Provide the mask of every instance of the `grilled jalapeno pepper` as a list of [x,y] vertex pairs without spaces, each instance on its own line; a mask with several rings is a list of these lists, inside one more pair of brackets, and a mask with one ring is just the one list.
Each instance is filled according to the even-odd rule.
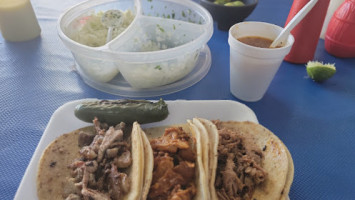
[[76,106],[74,112],[75,116],[81,120],[91,123],[96,116],[100,122],[108,123],[106,124],[111,125],[115,125],[121,122],[124,122],[128,124],[131,124],[136,121],[141,124],[155,122],[160,121],[166,118],[169,113],[167,104],[161,99],[156,102],[152,102],[144,100],[134,100],[124,99],[122,100],[103,100],[87,102],[82,103]]

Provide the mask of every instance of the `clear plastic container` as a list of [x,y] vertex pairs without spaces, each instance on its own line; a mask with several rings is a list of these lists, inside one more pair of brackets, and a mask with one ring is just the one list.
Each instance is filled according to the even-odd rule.
[[[58,23],[59,36],[67,47],[71,50],[77,64],[77,70],[86,83],[93,87],[106,92],[123,96],[154,96],[166,94],[181,90],[194,84],[206,75],[210,67],[211,62],[209,49],[206,44],[211,37],[213,32],[212,18],[208,11],[195,2],[188,0],[168,0],[89,0],[71,8],[60,17]],[[91,47],[74,40],[85,25],[93,19],[93,15],[99,16],[99,14],[110,9],[116,9],[126,12],[130,12],[134,17],[124,29],[120,30],[118,36],[114,37],[109,43],[96,47]],[[100,33],[101,38],[106,37],[105,30],[100,29],[92,35]],[[196,77],[193,80],[187,77]]]

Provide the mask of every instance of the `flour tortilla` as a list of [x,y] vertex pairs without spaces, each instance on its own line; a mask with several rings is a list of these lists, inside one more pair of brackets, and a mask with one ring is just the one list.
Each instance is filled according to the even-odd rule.
[[82,130],[94,132],[93,126],[77,130],[70,133],[64,134],[59,137],[49,145],[47,147],[43,153],[40,161],[37,176],[37,194],[39,200],[52,199],[66,199],[64,193],[70,193],[71,189],[66,187],[67,179],[69,177],[72,170],[67,167],[69,165],[73,162],[74,159],[80,157],[79,152],[80,148],[77,144],[79,133]]
[[141,130],[140,125],[136,122],[134,122],[133,125],[131,136],[132,146],[131,150],[132,160],[132,164],[128,173],[128,174],[131,179],[131,183],[130,192],[122,198],[125,200],[139,200],[141,197],[143,187],[144,169],[144,151],[143,140],[141,136]]
[[[233,129],[237,131],[247,140],[257,145],[260,149],[264,149],[263,154],[262,167],[267,173],[267,177],[264,183],[255,188],[254,194],[251,199],[262,200],[270,200],[283,199],[287,197],[291,184],[293,180],[293,163],[290,159],[291,157],[287,149],[280,139],[269,130],[262,126],[262,125],[251,122],[245,122],[228,121],[224,122],[221,122],[221,126],[225,128]],[[214,159],[211,165],[216,172],[216,162],[218,162],[218,156],[217,159]],[[211,126],[211,128],[215,134],[216,132],[215,127]],[[211,199],[217,199],[216,197]],[[212,190],[215,188],[213,186]]]
[[[185,132],[189,134],[191,138],[190,143],[192,147],[196,152],[196,159],[195,166],[196,174],[195,180],[196,188],[197,192],[194,198],[195,200],[206,199],[206,200],[211,199],[207,189],[207,183],[206,174],[203,167],[202,157],[201,156],[202,154],[201,137],[197,127],[193,125],[194,124],[190,121],[186,124],[182,124],[167,126],[155,127],[144,129],[144,133],[147,135],[148,140],[143,140],[145,146],[149,146],[151,151],[151,148],[149,140],[152,139],[162,136],[164,133],[166,128],[173,127],[182,127]],[[154,166],[154,160],[153,153],[149,151],[144,151],[145,157],[149,157],[150,162],[152,162],[147,165]],[[151,183],[153,175],[153,169],[151,169],[149,174],[146,177],[145,183]],[[143,190],[142,197],[143,200],[147,198],[149,191],[150,184],[149,184],[147,189]]]
[[213,199],[217,199],[217,195],[214,186],[215,181],[217,164],[218,158],[218,145],[219,141],[218,132],[216,126],[210,121],[206,119],[200,118],[194,118],[193,121],[197,126],[200,126],[201,138],[202,141],[204,140],[208,140],[208,144],[202,142],[203,146],[204,145],[208,147],[209,148],[203,148],[208,152],[209,162],[207,165],[206,172],[205,171],[208,185],[207,187],[210,194],[210,198]]
[[287,154],[289,165],[289,169],[287,175],[285,186],[283,190],[283,192],[281,196],[280,200],[289,200],[289,196],[288,195],[293,181],[294,175],[294,166],[292,157],[289,151],[285,145],[285,149],[287,150]]
[[[60,136],[50,144],[46,148],[41,157],[37,174],[37,194],[39,200],[56,199],[61,200],[65,199],[66,195],[72,192],[72,187],[67,183],[71,183],[67,179],[71,178],[70,172],[73,171],[66,166],[70,165],[75,159],[80,157],[79,152],[80,148],[78,145],[79,132],[82,131],[90,132],[95,135],[95,128],[92,126],[76,130],[72,132],[64,134]],[[131,140],[132,144],[131,147],[132,163],[129,169],[126,171],[131,181],[131,185],[130,192],[123,197],[123,199],[140,199],[143,186],[144,160],[143,153],[144,149],[142,139],[139,130],[139,125],[135,123],[132,129]]]
[[203,165],[203,170],[205,171],[206,177],[207,182],[208,182],[210,174],[209,171],[209,161],[210,153],[209,149],[211,148],[203,148],[206,146],[210,147],[210,139],[209,139],[207,131],[203,124],[198,120],[195,118],[191,121],[192,120],[188,120],[189,126],[194,128],[194,131],[199,133],[199,135],[201,143],[201,157]]
[[[191,131],[192,136],[195,138],[196,142],[196,150],[197,154],[196,159],[197,159],[196,166],[196,170],[197,178],[196,176],[197,182],[196,180],[197,189],[197,193],[194,199],[198,200],[202,199],[206,200],[210,200],[210,195],[208,191],[208,183],[207,172],[208,170],[203,162],[205,158],[206,160],[206,154],[208,157],[208,152],[203,149],[205,149],[202,142],[202,138],[201,133],[196,125],[193,124],[191,120],[188,120],[189,127]],[[203,144],[208,144],[207,142]]]
[[142,198],[140,199],[147,199],[147,197],[149,193],[150,186],[152,181],[154,165],[154,160],[153,151],[150,145],[150,144],[149,140],[147,136],[141,128],[139,128],[142,139],[142,141],[144,149],[143,153],[145,166],[144,167],[144,179],[143,183]]

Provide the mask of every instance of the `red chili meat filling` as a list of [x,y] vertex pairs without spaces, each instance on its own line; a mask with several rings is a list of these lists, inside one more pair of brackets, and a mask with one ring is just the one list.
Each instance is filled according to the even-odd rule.
[[195,164],[196,154],[189,143],[190,138],[186,132],[185,133],[181,127],[173,127],[165,130],[164,136],[150,141],[154,154],[154,163],[153,178],[149,194],[147,199],[162,200],[190,200],[196,195],[196,187],[194,183],[195,177]]

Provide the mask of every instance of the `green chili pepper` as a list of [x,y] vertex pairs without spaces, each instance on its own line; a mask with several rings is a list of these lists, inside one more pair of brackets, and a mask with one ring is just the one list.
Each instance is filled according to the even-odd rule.
[[128,124],[131,124],[136,121],[141,124],[155,122],[163,120],[167,117],[169,113],[167,104],[161,99],[156,102],[152,102],[144,100],[134,100],[124,99],[122,100],[103,100],[87,102],[82,103],[76,106],[74,113],[76,117],[83,121],[91,123],[96,116],[100,122],[108,123],[106,124],[111,125],[115,125],[121,122],[124,122]]

